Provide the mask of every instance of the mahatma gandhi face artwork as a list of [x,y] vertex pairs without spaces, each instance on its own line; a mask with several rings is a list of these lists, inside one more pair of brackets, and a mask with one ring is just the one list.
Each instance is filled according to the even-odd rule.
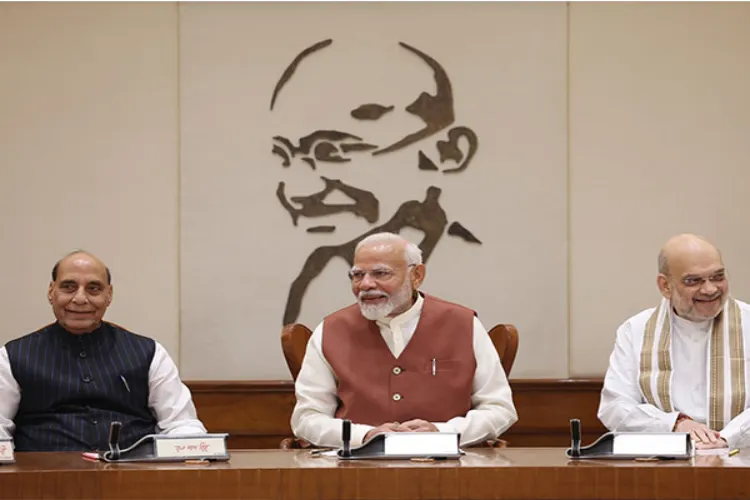
[[[425,263],[444,233],[480,245],[479,239],[457,221],[451,222],[440,202],[441,188],[431,185],[429,179],[415,188],[423,193],[419,199],[404,199],[393,215],[381,216],[381,197],[389,193],[374,192],[364,183],[362,173],[377,168],[378,160],[389,154],[411,149],[416,152],[412,161],[400,168],[412,168],[422,172],[449,176],[461,173],[469,167],[478,150],[478,137],[471,128],[456,125],[453,88],[446,71],[435,59],[413,46],[400,42],[401,55],[431,70],[431,80],[406,102],[377,102],[365,95],[357,102],[347,104],[342,110],[336,101],[325,107],[325,113],[345,115],[347,126],[334,128],[324,124],[309,131],[293,134],[275,133],[271,150],[281,169],[290,169],[286,174],[303,173],[311,180],[309,185],[290,187],[283,180],[277,183],[276,196],[282,208],[288,212],[293,225],[310,233],[329,233],[333,243],[312,250],[304,261],[300,272],[291,284],[284,313],[283,324],[295,323],[299,315],[303,298],[312,280],[320,274],[334,257],[341,257],[351,266],[356,244],[368,235],[384,231],[397,233],[407,227],[424,233],[420,245]],[[315,54],[336,49],[333,40],[327,39],[314,44],[300,52],[283,71],[273,90],[270,105],[271,112],[276,113],[283,106],[288,93],[300,90],[299,73],[315,71]],[[334,216],[349,212],[366,224],[355,238],[337,236]],[[406,112],[416,125],[406,130],[388,125],[388,118]],[[402,182],[397,174],[389,173],[388,182]],[[368,138],[366,132],[380,126],[379,134]],[[288,111],[305,115],[304,105]],[[354,128],[367,123],[364,133]],[[304,89],[310,95],[316,95],[314,90]]]

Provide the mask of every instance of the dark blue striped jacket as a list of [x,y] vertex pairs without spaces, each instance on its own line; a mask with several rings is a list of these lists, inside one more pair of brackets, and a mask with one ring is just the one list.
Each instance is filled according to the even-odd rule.
[[16,427],[14,438],[16,451],[106,450],[111,421],[121,421],[120,448],[127,447],[145,435],[155,432],[156,421],[148,406],[149,388],[149,370],[155,351],[155,341],[130,332],[110,323],[104,323],[96,330],[86,335],[73,335],[64,330],[57,322],[6,344],[12,373],[21,390],[20,406],[14,420]]

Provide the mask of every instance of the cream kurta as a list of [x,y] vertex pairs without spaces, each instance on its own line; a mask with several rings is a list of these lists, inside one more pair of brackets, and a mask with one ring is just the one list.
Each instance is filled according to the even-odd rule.
[[[513,404],[511,390],[496,351],[486,331],[479,320],[474,317],[473,343],[476,366],[471,400],[473,407],[465,416],[453,418],[448,422],[434,422],[440,431],[461,433],[461,444],[465,445],[499,436],[517,420],[517,414]],[[319,323],[314,331],[307,347],[305,358],[295,385],[297,402],[292,415],[291,424],[294,435],[319,446],[341,447],[342,420],[334,418],[337,407],[335,376],[324,356],[322,348],[323,323]],[[413,335],[420,317],[423,299],[420,295],[414,305],[404,313],[394,318],[376,322],[386,344],[395,357],[399,356]],[[368,431],[374,427],[354,422],[352,426],[351,445],[359,445]]]
[[[702,423],[707,422],[708,393],[709,341],[713,320],[698,323],[688,321],[671,314],[671,358],[673,373],[671,380],[671,398],[675,411],[666,412],[646,402],[639,383],[641,353],[646,324],[656,308],[651,308],[632,317],[619,327],[601,395],[598,417],[610,431],[653,432],[671,432],[678,416],[681,412]],[[720,434],[727,442],[730,447],[742,446],[747,438],[741,439],[750,428],[750,398],[746,398],[744,411],[719,430]],[[750,305],[737,301],[739,307],[743,329],[745,369],[745,386],[750,379],[748,372],[750,365]]]

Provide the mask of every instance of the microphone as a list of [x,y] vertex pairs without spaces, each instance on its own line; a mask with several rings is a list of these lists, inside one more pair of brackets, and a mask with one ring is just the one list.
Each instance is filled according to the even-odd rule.
[[351,455],[350,445],[351,433],[351,421],[346,419],[342,423],[342,438],[343,444],[341,457],[350,457]]
[[571,457],[580,457],[581,453],[580,451],[581,439],[581,425],[579,419],[570,419],[571,439]]
[[122,423],[118,421],[111,422],[109,437],[108,442],[110,453],[110,460],[119,460],[121,451],[119,445],[119,436],[122,425]]

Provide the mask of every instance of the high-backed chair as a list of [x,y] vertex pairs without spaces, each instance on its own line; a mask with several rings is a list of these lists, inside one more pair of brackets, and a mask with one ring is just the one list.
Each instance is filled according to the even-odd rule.
[[[296,323],[284,326],[281,335],[281,343],[287,365],[295,382],[302,365],[307,345],[312,333],[310,329],[302,324]],[[514,325],[508,324],[498,324],[489,330],[488,334],[497,352],[507,377],[509,376],[517,354],[519,340],[518,331]],[[284,438],[280,445],[280,449],[309,448],[311,444],[301,439],[289,438]],[[505,440],[494,439],[481,444],[481,446],[500,447],[508,446]]]
[[287,365],[294,381],[296,380],[302,365],[308,342],[312,334],[311,330],[302,324],[296,323],[284,326],[281,335],[281,343]]
[[515,360],[518,348],[518,331],[514,325],[508,324],[498,324],[488,331],[489,336],[498,354],[507,377],[509,377],[513,365]]

